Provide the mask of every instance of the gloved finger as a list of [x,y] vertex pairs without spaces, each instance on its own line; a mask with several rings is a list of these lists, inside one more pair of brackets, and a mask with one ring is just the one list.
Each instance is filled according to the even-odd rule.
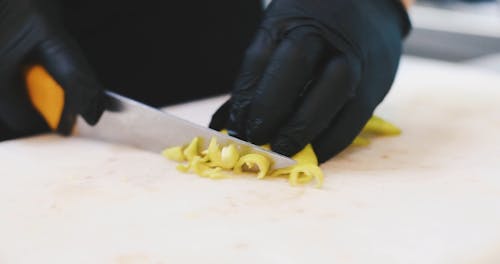
[[231,105],[229,100],[228,100],[220,107],[218,109],[213,115],[209,124],[209,128],[219,131],[226,128],[229,114],[230,107]]
[[276,44],[269,32],[264,29],[259,29],[252,43],[246,51],[240,72],[232,92],[230,100],[230,106],[227,125],[228,133],[231,135],[244,139],[244,128],[249,107],[252,101],[259,80],[261,75],[264,71],[267,64],[274,50]]
[[257,144],[262,144],[269,143],[276,133],[278,128],[282,126],[290,117],[297,103],[297,100],[304,91],[313,78],[315,72],[319,67],[325,56],[326,42],[310,27],[302,27],[293,30],[283,39],[273,55],[259,83],[250,107],[246,129],[247,140]]
[[364,126],[372,115],[376,106],[376,105],[361,97],[356,97],[349,101],[334,119],[328,128],[322,132],[320,136],[313,140],[312,144],[319,161],[321,163],[326,161],[343,150],[351,144],[351,143],[361,131]]
[[96,124],[105,109],[106,101],[101,83],[98,80],[76,43],[67,37],[59,36],[42,41],[37,47],[36,50],[42,64],[56,81],[61,85],[65,91],[65,106],[58,131],[65,134],[69,134],[76,119],[76,115],[80,114],[90,126]]
[[322,74],[303,97],[302,102],[291,119],[286,125],[280,128],[278,134],[271,143],[272,150],[288,156],[296,154],[327,128],[335,116],[336,116],[353,93],[353,87],[356,83],[354,76],[345,56],[341,55],[334,58],[327,64]]
[[35,109],[31,103],[26,90],[24,87],[24,81],[22,75],[13,73],[14,74],[2,74],[2,79],[0,79],[0,87],[4,88],[0,90],[0,123],[3,123],[6,128],[4,132],[8,134],[10,138],[28,136],[50,131],[48,126],[43,118]]
[[11,139],[15,137],[14,133],[8,128],[6,124],[3,123],[1,119],[0,120],[0,142],[2,141]]

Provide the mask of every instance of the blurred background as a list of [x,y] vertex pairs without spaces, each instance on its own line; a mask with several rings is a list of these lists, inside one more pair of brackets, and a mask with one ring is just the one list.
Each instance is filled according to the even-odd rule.
[[[409,55],[452,62],[468,64],[495,71],[500,74],[500,0],[417,0],[409,12],[414,27],[411,34],[405,43],[405,54]],[[263,0],[266,5],[271,0]]]
[[410,14],[414,28],[412,33],[405,43],[405,54],[410,55],[459,63],[469,64],[498,72],[500,75],[500,0],[418,0],[410,10]]

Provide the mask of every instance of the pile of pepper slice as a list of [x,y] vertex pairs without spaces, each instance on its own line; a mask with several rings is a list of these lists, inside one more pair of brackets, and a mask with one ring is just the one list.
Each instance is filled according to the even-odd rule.
[[[262,180],[266,177],[288,177],[289,183],[294,186],[310,183],[314,180],[316,182],[315,186],[319,188],[323,185],[324,175],[318,163],[318,160],[311,145],[307,145],[304,149],[291,158],[298,162],[293,166],[272,171],[271,169],[272,161],[262,155],[250,153],[250,154],[241,155],[234,144],[230,144],[226,146],[222,146],[218,144],[216,138],[211,139],[207,149],[200,151],[202,138],[196,137],[186,146],[178,146],[165,149],[162,153],[163,156],[171,160],[182,163],[177,166],[177,169],[182,172],[193,172],[202,177],[213,179],[223,179],[231,176],[223,171],[233,171],[234,174],[241,174],[243,171],[252,172],[258,171],[257,178]],[[366,146],[370,144],[369,136],[391,136],[398,135],[402,132],[399,128],[377,116],[373,116],[368,122],[361,133],[352,143],[353,146]],[[264,148],[269,149],[267,144]]]

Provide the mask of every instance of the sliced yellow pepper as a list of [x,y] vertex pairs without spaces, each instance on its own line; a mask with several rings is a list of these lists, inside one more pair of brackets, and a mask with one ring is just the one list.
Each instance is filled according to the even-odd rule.
[[191,161],[195,156],[199,156],[199,148],[201,139],[199,137],[195,137],[188,146],[184,149],[183,153],[185,157],[188,161]]
[[351,144],[352,146],[361,147],[365,147],[371,144],[370,139],[361,136],[357,136]]
[[208,148],[205,152],[206,156],[207,155],[210,162],[210,166],[220,166],[221,160],[222,160],[221,153],[221,149],[215,137],[212,137],[212,139],[210,141]]
[[271,161],[266,157],[262,155],[256,154],[248,154],[243,156],[242,156],[236,164],[234,168],[234,172],[238,174],[242,173],[244,164],[249,170],[253,168],[254,168],[254,166],[258,167],[259,171],[257,178],[259,179],[263,179],[267,174],[271,166]]
[[324,175],[318,165],[318,160],[316,154],[315,154],[311,144],[308,144],[305,148],[291,158],[297,161],[297,164],[290,167],[276,170],[270,175],[273,177],[284,176],[288,176],[289,181],[292,186],[296,186],[300,184],[305,184],[310,182],[314,179],[316,179],[316,187],[320,188],[322,186],[324,179]]
[[318,165],[319,163],[316,155],[311,144],[308,144],[306,147],[292,157],[292,159],[296,160],[298,164],[309,164]]
[[208,169],[209,171],[210,167],[206,165],[204,160],[203,160],[201,156],[194,156],[190,163],[190,167],[197,175],[205,177],[204,176],[206,175],[204,174]]
[[190,168],[190,165],[178,164],[176,167],[177,170],[184,173],[188,173]]
[[207,177],[213,179],[221,179],[228,178],[229,176],[221,172],[222,170],[222,168],[218,167],[214,168],[211,168],[206,170],[202,173],[204,177]]
[[389,136],[393,136],[401,134],[401,130],[397,127],[391,123],[377,116],[372,116],[362,130],[359,136],[355,138],[351,144],[353,146],[360,147],[364,147],[369,146],[371,142],[368,137],[372,134],[372,135]]
[[186,159],[183,153],[183,148],[180,146],[176,147],[174,147],[165,149],[162,153],[162,154],[165,158],[179,162],[183,162],[187,160]]
[[367,123],[364,128],[362,132],[369,133],[371,133],[379,135],[385,135],[389,136],[396,135],[400,135],[401,133],[401,129],[400,129],[391,123],[377,116],[373,116]]
[[221,159],[220,166],[221,168],[230,170],[231,169],[235,166],[238,161],[240,157],[238,150],[234,144],[229,144],[231,145],[222,148],[221,155]]
[[322,186],[324,179],[324,175],[321,169],[317,165],[311,164],[300,164],[293,166],[290,172],[289,180],[292,185],[296,185],[300,184],[309,183],[314,177],[316,180],[316,187],[319,188]]
[[[311,145],[309,144],[292,158],[297,161],[296,165],[286,168],[275,170],[270,173],[272,162],[267,157],[257,154],[248,154],[241,156],[236,146],[233,143],[228,146],[222,147],[217,143],[216,138],[212,138],[207,149],[200,153],[199,150],[201,143],[201,139],[197,136],[185,149],[178,147],[171,148],[164,150],[162,154],[166,157],[179,162],[188,161],[187,165],[178,164],[177,169],[183,172],[193,171],[200,176],[215,179],[227,178],[229,176],[222,173],[223,169],[228,170],[232,169],[236,174],[241,173],[245,169],[250,170],[256,168],[259,170],[257,178],[262,179],[269,175],[274,177],[281,176],[286,176],[292,186],[309,183],[315,179],[317,188],[321,187],[324,181],[324,175],[319,166],[318,159]],[[401,133],[400,129],[377,116],[373,116],[368,122],[364,128],[360,136],[356,137],[352,143],[353,146],[366,146],[370,144],[370,140],[366,134],[385,135],[397,135]],[[261,147],[269,150],[270,146],[266,145]]]

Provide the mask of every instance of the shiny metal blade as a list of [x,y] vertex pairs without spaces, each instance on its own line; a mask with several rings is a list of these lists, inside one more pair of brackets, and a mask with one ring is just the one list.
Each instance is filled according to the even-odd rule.
[[204,127],[159,110],[111,92],[106,92],[110,98],[119,109],[119,111],[106,111],[101,118],[98,124],[92,127],[79,120],[76,127],[76,133],[78,136],[127,145],[154,152],[159,153],[164,149],[168,147],[178,146],[188,144],[194,137],[202,137],[205,149],[212,136],[216,138],[218,143],[225,145],[232,143],[236,145],[241,154],[254,153],[261,154],[266,156],[274,161],[273,168],[281,168],[290,166],[295,164],[295,161],[287,157],[261,148],[255,145],[221,133],[217,131]]

